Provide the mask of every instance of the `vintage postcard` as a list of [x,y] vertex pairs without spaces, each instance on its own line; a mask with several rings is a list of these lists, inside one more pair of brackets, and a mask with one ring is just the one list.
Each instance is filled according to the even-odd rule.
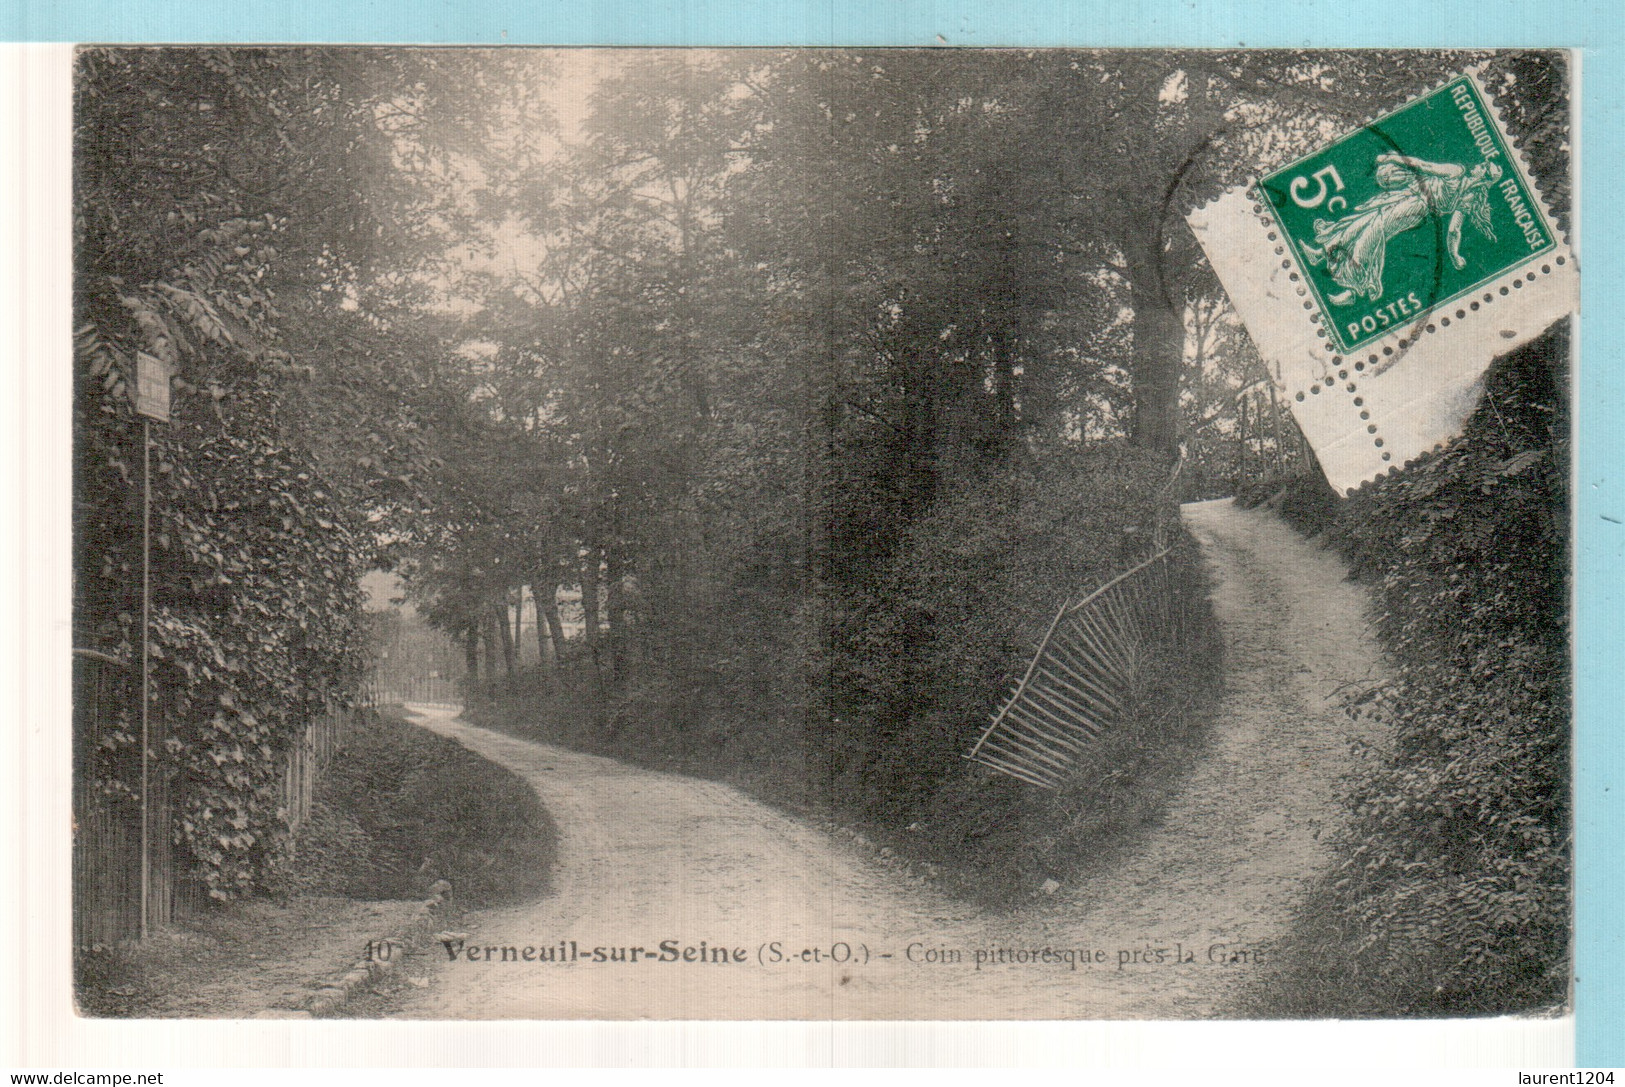
[[1560,51],[98,47],[78,48],[73,71],[73,952],[75,1009],[89,1019],[694,1020],[1284,1020],[1566,1015],[1571,995],[1570,322],[1578,304],[1573,55]]

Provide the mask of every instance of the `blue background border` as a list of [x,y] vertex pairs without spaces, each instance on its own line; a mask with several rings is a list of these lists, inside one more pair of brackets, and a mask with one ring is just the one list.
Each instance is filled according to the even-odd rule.
[[[1517,0],[1438,0],[1370,5],[1310,0],[1271,4],[1146,0],[1076,3],[1059,0],[936,0],[778,0],[759,4],[730,0],[593,3],[532,0],[438,3],[421,0],[237,0],[229,5],[123,0],[6,0],[0,37],[13,41],[238,41],[520,43],[571,45],[801,45],[1408,47],[1562,47],[1582,49],[1582,210],[1614,208],[1616,164],[1624,162],[1620,103],[1625,100],[1625,20],[1602,0],[1534,3]],[[1577,801],[1577,1063],[1581,1066],[1625,1066],[1625,746],[1613,720],[1625,673],[1616,624],[1625,585],[1625,379],[1619,369],[1625,310],[1618,304],[1622,248],[1609,223],[1585,227],[1576,485]]]

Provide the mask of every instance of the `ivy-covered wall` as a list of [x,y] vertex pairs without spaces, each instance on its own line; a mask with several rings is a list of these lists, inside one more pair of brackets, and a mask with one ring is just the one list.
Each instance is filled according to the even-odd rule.
[[[251,890],[263,881],[286,838],[277,785],[288,745],[328,703],[352,697],[363,658],[359,578],[370,561],[372,537],[322,473],[284,405],[315,369],[288,349],[276,287],[286,282],[289,215],[265,209],[265,157],[287,152],[274,133],[290,111],[276,99],[298,87],[278,64],[245,58],[129,53],[115,57],[89,52],[80,56],[76,123],[74,521],[76,642],[138,662],[141,618],[142,426],[128,395],[143,354],[174,369],[172,419],[151,425],[152,713],[164,740],[154,767],[169,779],[177,866],[222,899]],[[85,773],[107,804],[134,805],[139,800],[139,670],[131,667],[117,718],[95,736]],[[216,130],[186,120],[217,112],[227,117]]]

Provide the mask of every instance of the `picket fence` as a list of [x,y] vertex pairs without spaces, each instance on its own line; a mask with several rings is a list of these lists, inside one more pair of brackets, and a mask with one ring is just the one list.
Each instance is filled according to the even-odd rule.
[[[73,650],[73,719],[74,739],[72,885],[73,942],[76,948],[110,947],[140,937],[142,910],[141,864],[142,814],[138,795],[110,794],[94,786],[93,759],[98,745],[119,723],[120,710],[140,697],[136,671],[121,659],[91,649]],[[161,758],[155,758],[147,797],[150,836],[146,907],[149,927],[170,922],[176,913],[199,907],[206,898],[204,886],[179,870],[172,843],[171,771]],[[358,715],[334,705],[310,721],[286,751],[279,779],[279,805],[288,828],[295,833],[309,820],[315,787],[353,732]],[[153,751],[164,752],[162,722],[154,718]]]

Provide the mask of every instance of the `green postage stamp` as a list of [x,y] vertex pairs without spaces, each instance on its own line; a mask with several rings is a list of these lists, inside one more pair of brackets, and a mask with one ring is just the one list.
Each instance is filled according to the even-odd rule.
[[1298,259],[1338,348],[1349,353],[1430,311],[1473,292],[1505,272],[1555,249],[1554,232],[1471,79],[1463,76],[1263,179],[1259,188]]
[[1265,165],[1256,183],[1238,187],[1190,215],[1191,226],[1334,487],[1345,492],[1405,464],[1452,438],[1477,403],[1482,375],[1492,359],[1533,338],[1575,309],[1578,295],[1575,259],[1489,95],[1471,72],[1457,77],[1284,166]]

